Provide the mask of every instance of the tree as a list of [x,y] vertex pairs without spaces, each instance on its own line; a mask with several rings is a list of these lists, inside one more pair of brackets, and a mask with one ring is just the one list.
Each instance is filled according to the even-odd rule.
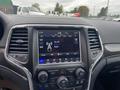
[[54,11],[59,13],[59,14],[63,12],[63,6],[61,5],[58,4],[60,3],[56,3],[56,5]]
[[80,6],[78,9],[79,14],[80,12],[81,17],[88,17],[89,13],[89,8],[86,6]]
[[33,5],[32,3],[32,7],[33,7],[39,10],[40,12],[40,5],[38,3],[34,3]]
[[62,4],[59,8],[59,13],[63,13],[63,7]]
[[55,8],[54,11],[59,11],[59,3],[57,3]]
[[98,17],[105,16],[107,15],[108,7],[106,7],[104,8],[103,6],[98,14]]

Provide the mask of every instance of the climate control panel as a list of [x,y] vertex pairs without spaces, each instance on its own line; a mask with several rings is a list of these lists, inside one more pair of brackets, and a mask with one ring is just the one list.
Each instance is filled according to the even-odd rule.
[[63,68],[59,69],[43,70],[38,70],[38,73],[36,73],[37,78],[36,79],[36,80],[39,84],[39,90],[43,90],[44,87],[44,90],[51,90],[49,89],[56,90],[61,89],[61,90],[65,89],[69,89],[67,90],[74,88],[79,88],[77,87],[82,88],[84,88],[87,80],[86,81],[87,77],[87,73],[85,69],[81,67],[77,68]]

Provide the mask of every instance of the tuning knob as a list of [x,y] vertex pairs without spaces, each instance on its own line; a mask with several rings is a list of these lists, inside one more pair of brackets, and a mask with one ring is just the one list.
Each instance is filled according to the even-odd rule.
[[62,89],[64,89],[68,87],[68,82],[69,82],[67,78],[68,77],[62,76],[58,78],[57,83],[58,87]]
[[76,73],[75,73],[77,78],[80,79],[84,78],[85,74],[86,73],[84,69],[80,68],[79,67],[76,71]]
[[48,78],[48,73],[45,71],[41,71],[40,73],[39,71],[38,77],[38,81],[41,83],[43,83],[47,82]]

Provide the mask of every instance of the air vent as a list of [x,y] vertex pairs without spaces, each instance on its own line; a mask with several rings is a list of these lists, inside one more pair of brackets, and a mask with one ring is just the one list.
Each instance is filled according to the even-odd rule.
[[101,46],[98,33],[95,29],[88,29],[88,36],[89,42],[89,46],[91,50],[101,50]]
[[16,28],[12,30],[12,32],[9,46],[9,51],[8,52],[12,54],[28,54],[28,32],[27,28]]

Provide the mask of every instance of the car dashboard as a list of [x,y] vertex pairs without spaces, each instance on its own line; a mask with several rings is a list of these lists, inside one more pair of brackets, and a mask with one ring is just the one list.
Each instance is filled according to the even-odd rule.
[[4,63],[0,63],[1,71],[3,72],[0,76],[4,76],[10,80],[15,83],[17,83],[18,87],[23,90],[57,90],[92,90],[91,88],[93,81],[93,76],[97,66],[99,66],[99,63],[112,54],[118,55],[119,53],[119,43],[111,44],[103,42],[103,39],[101,33],[98,28],[94,25],[86,23],[87,22],[92,22],[92,21],[84,19],[71,18],[65,17],[67,18],[55,17],[44,17],[38,18],[40,17],[25,16],[7,15],[1,14],[1,22],[3,25],[4,33],[1,39],[0,45],[3,52],[4,61],[1,57],[1,62],[5,62]]

